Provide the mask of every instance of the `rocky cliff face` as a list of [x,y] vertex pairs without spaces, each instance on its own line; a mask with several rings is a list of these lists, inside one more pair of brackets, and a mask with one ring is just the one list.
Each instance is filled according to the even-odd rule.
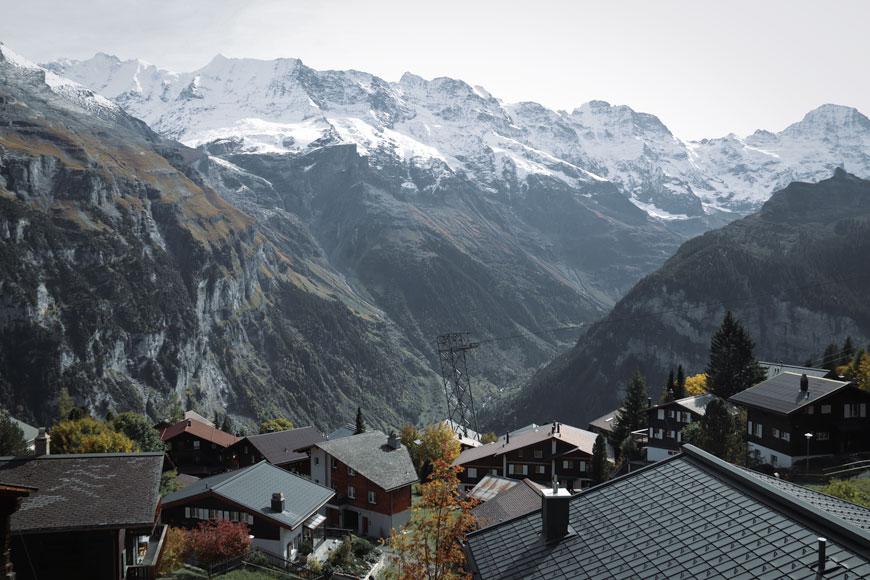
[[300,424],[313,423],[324,428],[345,422],[359,404],[374,425],[395,425],[416,420],[437,394],[435,377],[420,354],[373,305],[353,292],[325,259],[305,226],[291,219],[260,223],[220,197],[193,167],[203,162],[203,154],[162,138],[106,100],[25,62],[4,47],[0,53],[0,348],[0,403],[43,423],[49,423],[60,387],[66,386],[76,400],[97,412],[135,410],[161,418],[175,400],[207,414],[220,409],[252,422],[281,414]]
[[793,183],[775,194],[758,213],[685,243],[661,269],[640,281],[599,324],[592,326],[571,351],[557,359],[535,376],[527,390],[490,415],[495,423],[501,415],[509,425],[513,409],[522,409],[539,421],[557,419],[580,425],[616,407],[631,374],[638,368],[648,377],[651,394],[656,396],[669,370],[682,363],[691,375],[705,371],[710,339],[729,309],[742,321],[757,344],[756,357],[766,360],[800,364],[809,358],[820,357],[825,347],[851,335],[858,345],[870,340],[870,310],[866,298],[870,289],[870,277],[865,263],[870,247],[870,182],[838,170],[834,176],[817,184]]

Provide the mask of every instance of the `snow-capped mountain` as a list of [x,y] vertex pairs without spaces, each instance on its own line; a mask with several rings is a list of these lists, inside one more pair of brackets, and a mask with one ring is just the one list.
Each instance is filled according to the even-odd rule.
[[198,71],[178,74],[141,62],[99,54],[87,61],[59,61],[44,65],[56,73],[76,81],[109,98],[165,136],[218,153],[299,153],[327,143],[354,143],[363,155],[394,157],[411,166],[440,167],[451,173],[463,173],[481,184],[499,189],[521,190],[529,176],[550,176],[571,186],[606,179],[617,184],[634,203],[652,215],[666,219],[697,217],[722,211],[743,214],[757,209],[774,191],[795,180],[815,181],[829,176],[838,165],[859,176],[870,177],[870,120],[853,108],[825,104],[779,134],[760,131],[743,139],[733,135],[693,143],[681,141],[655,116],[599,101],[588,102],[571,112],[550,110],[535,103],[504,104],[485,90],[447,77],[428,81],[409,73],[393,83],[359,71],[314,71],[295,58],[266,61],[218,57]]

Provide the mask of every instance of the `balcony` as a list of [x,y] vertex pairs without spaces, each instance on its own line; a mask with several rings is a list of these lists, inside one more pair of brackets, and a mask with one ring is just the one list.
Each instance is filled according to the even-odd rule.
[[148,540],[147,548],[143,556],[138,559],[137,563],[126,567],[125,576],[125,580],[154,580],[156,576],[156,568],[163,548],[168,526],[164,525],[158,525]]

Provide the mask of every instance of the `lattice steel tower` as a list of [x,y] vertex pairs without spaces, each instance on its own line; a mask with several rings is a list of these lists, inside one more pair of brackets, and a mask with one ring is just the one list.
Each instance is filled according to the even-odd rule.
[[437,337],[437,344],[440,361],[441,373],[447,400],[448,417],[455,425],[472,429],[476,433],[475,437],[479,437],[479,431],[477,425],[470,380],[467,371],[466,352],[477,347],[481,343],[472,343],[467,340],[468,332],[443,334]]

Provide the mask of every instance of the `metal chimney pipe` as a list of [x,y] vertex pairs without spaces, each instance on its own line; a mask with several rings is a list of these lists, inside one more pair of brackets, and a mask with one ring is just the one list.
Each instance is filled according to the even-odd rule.
[[818,537],[818,573],[822,575],[825,571],[826,561],[826,538],[822,537]]

